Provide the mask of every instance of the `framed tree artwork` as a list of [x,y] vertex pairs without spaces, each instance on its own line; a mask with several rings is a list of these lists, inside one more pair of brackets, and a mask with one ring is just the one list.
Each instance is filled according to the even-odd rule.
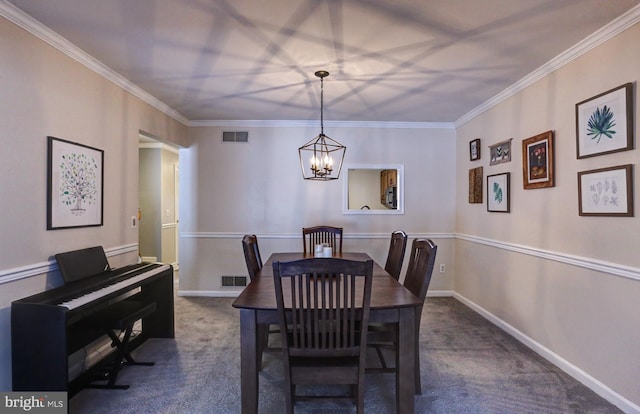
[[487,211],[492,212],[499,212],[510,213],[510,172],[505,173],[497,174],[487,176]]
[[48,138],[47,230],[61,229],[77,227],[98,226],[103,225],[103,199],[104,151],[92,147],[53,137]]
[[603,168],[580,172],[578,174],[579,216],[596,216],[631,217],[634,215],[633,202],[632,165],[627,164],[613,167]]
[[522,141],[523,173],[523,185],[524,189],[532,189],[550,187],[554,187],[554,147],[553,143],[554,137],[553,131],[548,131],[541,134],[526,139]]
[[632,83],[627,83],[578,103],[575,108],[576,116],[576,136],[577,142],[576,147],[578,159],[616,152],[629,150],[633,148],[633,118]]

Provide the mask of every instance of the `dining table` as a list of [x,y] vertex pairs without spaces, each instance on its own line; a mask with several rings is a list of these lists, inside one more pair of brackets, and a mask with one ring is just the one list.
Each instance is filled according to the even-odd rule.
[[[278,324],[278,317],[272,264],[276,262],[286,262],[314,257],[313,253],[291,252],[272,254],[262,268],[234,301],[232,306],[240,310],[241,392],[241,413],[246,414],[257,414],[259,398],[259,375],[261,360],[259,332],[264,332],[260,325]],[[374,261],[369,319],[371,323],[388,323],[397,324],[397,343],[395,381],[396,409],[398,414],[414,413],[415,373],[415,314],[422,302]],[[333,257],[362,261],[371,259],[367,253],[352,252],[334,253]]]

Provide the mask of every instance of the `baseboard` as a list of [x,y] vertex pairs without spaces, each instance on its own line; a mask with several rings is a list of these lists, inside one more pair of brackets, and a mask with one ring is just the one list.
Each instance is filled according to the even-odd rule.
[[564,359],[530,337],[460,294],[453,292],[453,297],[472,309],[535,352],[589,388],[593,391],[619,408],[626,413],[633,413],[640,414],[640,407],[616,392],[581,369]]

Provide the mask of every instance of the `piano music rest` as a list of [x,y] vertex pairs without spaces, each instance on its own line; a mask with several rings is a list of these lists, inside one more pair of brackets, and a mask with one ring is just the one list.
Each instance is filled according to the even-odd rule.
[[[112,366],[105,376],[93,380],[98,381],[108,381],[107,384],[90,384],[89,388],[128,389],[130,385],[117,385],[116,381],[120,370],[123,365],[136,365],[153,366],[155,362],[136,362],[128,351],[129,342],[135,322],[153,313],[156,309],[156,302],[147,303],[133,300],[122,300],[100,311],[90,318],[87,322],[104,328],[112,341],[112,347],[117,347],[115,358],[112,362]],[[125,333],[121,341],[116,331],[121,331]]]

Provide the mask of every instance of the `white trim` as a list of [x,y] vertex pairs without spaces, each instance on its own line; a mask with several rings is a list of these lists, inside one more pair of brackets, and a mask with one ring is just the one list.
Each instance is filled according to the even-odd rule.
[[238,297],[244,287],[240,290],[226,290],[224,291],[220,290],[196,291],[182,290],[178,290],[177,295],[181,297]]
[[141,149],[158,149],[165,150],[172,153],[177,154],[179,154],[179,148],[173,146],[158,142],[159,143],[139,143],[138,148]]
[[103,63],[82,50],[40,22],[5,0],[0,0],[0,15],[28,32],[32,34],[111,82],[179,122],[188,126],[188,119],[167,105],[139,87]]
[[640,268],[633,267],[586,257],[578,256],[536,248],[512,243],[508,243],[490,239],[464,234],[456,234],[456,239],[468,241],[518,253],[524,254],[547,260],[550,260],[587,269],[640,281]]
[[[240,239],[247,233],[213,232],[180,232],[180,238],[200,238],[223,239]],[[344,239],[389,239],[391,231],[388,233],[345,233],[343,236]],[[451,239],[455,238],[455,233],[408,233],[409,239],[418,238],[443,239]],[[301,239],[301,233],[264,233],[255,235],[261,239]]]
[[453,297],[472,309],[504,331],[553,364],[625,412],[630,413],[640,413],[640,407],[616,392],[598,380],[552,351],[517,329],[465,297],[459,294],[454,292]]
[[[299,127],[310,128],[319,127],[318,120],[193,120],[188,123],[188,127],[224,127],[241,128],[254,127],[258,128],[263,127]],[[455,129],[455,124],[452,122],[395,122],[373,121],[324,121],[325,126],[331,128],[365,128],[388,129]]]
[[[46,262],[42,262],[16,268],[4,270],[0,271],[0,284],[12,282],[30,277],[48,273],[53,271],[57,271],[58,269],[55,259]],[[138,252],[138,244],[131,244],[111,248],[105,250],[107,257],[115,256],[133,252]]]
[[549,61],[523,78],[459,118],[454,123],[456,128],[509,98],[515,95],[539,80],[558,70],[586,53],[640,21],[640,5],[637,5],[605,26],[595,32],[572,47]]

